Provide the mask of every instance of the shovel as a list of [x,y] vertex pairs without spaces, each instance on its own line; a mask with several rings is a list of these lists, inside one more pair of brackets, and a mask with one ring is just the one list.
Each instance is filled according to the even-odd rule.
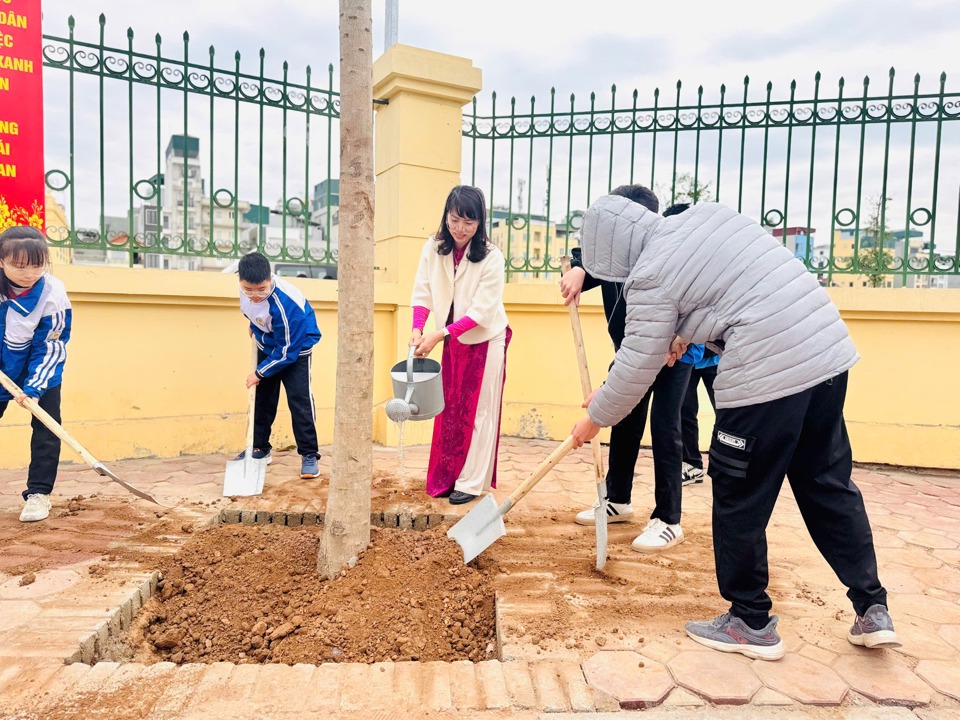
[[[249,496],[261,494],[263,489],[268,458],[255,459],[252,457],[254,428],[255,405],[257,386],[253,385],[248,390],[248,414],[246,440],[246,448],[242,459],[228,461],[226,466],[224,479],[223,496]],[[258,362],[258,349],[256,343],[252,342],[252,354],[253,368],[256,369]]]
[[528,479],[521,483],[499,508],[492,494],[488,494],[480,500],[476,506],[452,527],[447,531],[447,536],[457,541],[464,553],[464,563],[468,563],[507,532],[502,518],[573,448],[574,439],[571,435],[542,462]]
[[[23,405],[55,435],[69,446],[83,458],[99,475],[107,477],[138,497],[164,507],[171,507],[160,502],[154,496],[123,481],[93,456],[32,398],[28,397]],[[22,395],[22,390],[5,374],[0,371],[0,382],[7,391],[15,397]]]
[[[598,499],[598,503],[594,511],[596,535],[596,570],[602,570],[606,565],[608,539],[606,485],[604,474],[602,454],[599,439],[595,438],[591,443],[593,453],[595,477]],[[577,304],[571,301],[569,308],[572,328],[578,359],[582,389],[585,399],[592,391]],[[569,272],[571,266],[569,256],[563,256],[561,260],[561,268],[563,273]]]

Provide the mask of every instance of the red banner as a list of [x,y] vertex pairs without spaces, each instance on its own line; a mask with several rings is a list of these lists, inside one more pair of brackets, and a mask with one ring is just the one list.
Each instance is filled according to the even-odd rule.
[[0,0],[0,231],[14,225],[30,225],[43,230],[45,198],[44,169],[42,63],[41,0]]

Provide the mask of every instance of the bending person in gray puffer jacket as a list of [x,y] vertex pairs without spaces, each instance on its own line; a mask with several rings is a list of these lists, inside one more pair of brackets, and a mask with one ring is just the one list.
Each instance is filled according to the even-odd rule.
[[692,639],[715,649],[772,661],[784,655],[784,646],[775,628],[779,618],[769,615],[766,528],[785,475],[789,480],[802,516],[817,547],[846,587],[857,616],[847,639],[854,644],[872,647],[899,645],[887,609],[887,595],[879,580],[872,533],[859,489],[852,481],[852,454],[842,414],[849,368],[860,358],[835,305],[813,275],[759,224],[718,203],[700,204],[679,215],[664,218],[623,197],[608,195],[595,202],[584,216],[581,237],[583,267],[596,278],[625,282],[626,334],[604,385],[594,394],[585,416],[572,430],[578,446],[626,415],[647,391],[665,361],[680,357],[687,342],[709,344],[722,352],[715,384],[717,412],[707,471],[713,482],[713,534],[717,577],[721,595],[731,603],[730,610],[712,621],[687,623],[686,630]]

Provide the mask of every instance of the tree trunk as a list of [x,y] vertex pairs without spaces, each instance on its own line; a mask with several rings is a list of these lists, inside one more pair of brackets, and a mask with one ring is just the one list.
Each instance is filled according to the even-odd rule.
[[373,156],[372,55],[372,17],[370,0],[340,0],[341,102],[340,142],[339,273],[338,332],[333,465],[324,525],[324,535],[318,558],[318,571],[324,577],[333,578],[346,563],[352,565],[369,544],[372,464],[373,338],[374,319]]

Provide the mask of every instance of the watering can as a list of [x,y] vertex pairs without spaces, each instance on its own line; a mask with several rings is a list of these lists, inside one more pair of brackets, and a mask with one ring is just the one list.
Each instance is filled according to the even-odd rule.
[[407,359],[398,363],[391,368],[391,378],[395,397],[386,403],[385,410],[388,417],[395,422],[430,420],[437,416],[444,408],[441,368],[437,361],[426,358],[414,358],[415,346],[410,346]]

